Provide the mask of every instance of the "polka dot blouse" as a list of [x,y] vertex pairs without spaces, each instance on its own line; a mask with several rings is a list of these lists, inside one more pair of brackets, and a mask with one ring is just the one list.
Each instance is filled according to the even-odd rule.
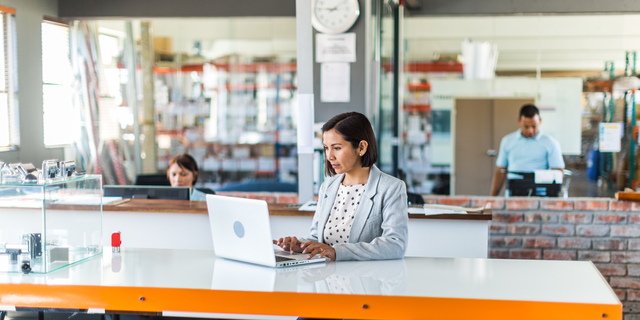
[[350,186],[340,185],[331,212],[324,229],[323,242],[332,246],[339,243],[348,243],[350,231],[353,223],[356,211],[365,188],[365,184],[359,184]]

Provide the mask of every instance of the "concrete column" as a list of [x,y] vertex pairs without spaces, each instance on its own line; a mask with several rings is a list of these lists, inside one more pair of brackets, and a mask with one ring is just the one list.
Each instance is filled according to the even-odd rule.
[[314,109],[313,46],[313,32],[311,24],[311,0],[296,0],[297,55],[298,95],[298,145],[297,149],[298,153],[298,188],[299,202],[304,203],[314,199],[313,182],[313,147],[312,143],[313,137]]
[[141,48],[140,56],[142,73],[143,91],[143,110],[141,122],[142,128],[142,133],[144,136],[144,142],[142,150],[144,154],[142,173],[157,173],[157,157],[156,142],[155,119],[154,84],[154,77],[153,73],[154,61],[153,39],[151,22],[141,22]]

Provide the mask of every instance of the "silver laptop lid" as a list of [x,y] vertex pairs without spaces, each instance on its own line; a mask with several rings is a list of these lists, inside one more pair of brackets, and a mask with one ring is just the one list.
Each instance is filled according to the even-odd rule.
[[276,266],[275,258],[270,229],[268,206],[265,201],[207,194],[206,198],[215,254],[220,257],[243,261],[272,267]]

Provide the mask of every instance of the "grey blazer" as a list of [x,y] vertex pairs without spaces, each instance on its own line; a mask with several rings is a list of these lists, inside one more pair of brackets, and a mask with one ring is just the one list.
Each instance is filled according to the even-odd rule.
[[[406,189],[404,182],[382,172],[374,165],[371,169],[362,199],[358,206],[349,236],[349,242],[333,246],[336,252],[336,260],[374,260],[403,258],[405,253],[408,239],[408,209]],[[322,242],[322,236],[344,174],[333,176],[320,186],[318,204],[310,231],[310,239],[315,241]]]

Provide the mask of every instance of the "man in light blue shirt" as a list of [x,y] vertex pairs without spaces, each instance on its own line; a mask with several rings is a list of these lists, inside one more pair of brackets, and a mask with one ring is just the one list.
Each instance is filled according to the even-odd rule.
[[498,195],[504,183],[508,172],[532,172],[535,170],[545,170],[552,169],[563,170],[565,165],[558,141],[549,135],[538,130],[541,122],[538,108],[531,104],[526,104],[521,108],[518,122],[521,129],[505,136],[501,141],[498,157],[496,163],[497,168],[494,174],[491,189],[491,195],[494,196]]

